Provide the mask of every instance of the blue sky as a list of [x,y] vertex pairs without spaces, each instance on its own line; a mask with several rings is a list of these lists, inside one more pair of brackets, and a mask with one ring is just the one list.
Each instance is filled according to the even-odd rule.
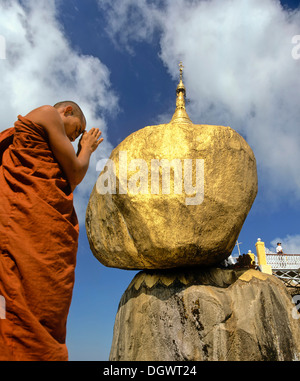
[[179,60],[184,62],[184,80],[189,101],[186,109],[194,123],[229,125],[243,135],[254,151],[257,161],[259,181],[258,195],[240,233],[241,252],[255,251],[255,242],[259,236],[271,252],[280,238],[286,253],[300,253],[299,211],[300,207],[300,125],[300,61],[292,57],[292,37],[300,34],[300,14],[298,1],[218,0],[207,1],[173,0],[114,0],[81,0],[47,1],[43,0],[5,1],[0,2],[0,33],[6,40],[6,60],[0,60],[1,92],[0,112],[2,117],[0,130],[12,126],[17,116],[43,104],[52,104],[64,99],[72,99],[80,104],[86,113],[89,127],[101,127],[105,140],[92,158],[87,177],[75,192],[75,204],[81,225],[74,292],[68,321],[67,338],[70,360],[108,360],[115,316],[120,298],[136,272],[106,268],[94,258],[89,248],[84,225],[84,215],[90,192],[97,179],[96,163],[99,159],[108,158],[112,149],[131,133],[145,126],[169,121],[174,112]]

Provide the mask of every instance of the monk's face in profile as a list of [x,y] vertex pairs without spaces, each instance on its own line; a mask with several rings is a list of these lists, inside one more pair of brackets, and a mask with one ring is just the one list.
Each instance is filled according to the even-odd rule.
[[75,141],[77,137],[81,135],[85,130],[86,126],[85,121],[79,116],[73,113],[72,108],[72,106],[67,106],[61,114],[62,119],[65,127],[66,134],[70,140],[71,141]]

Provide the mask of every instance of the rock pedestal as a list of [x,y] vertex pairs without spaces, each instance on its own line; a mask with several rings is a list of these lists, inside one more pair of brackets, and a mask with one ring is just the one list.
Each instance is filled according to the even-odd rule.
[[125,292],[121,299],[115,322],[113,340],[110,356],[111,361],[167,361],[179,360],[202,361],[206,360],[237,361],[288,361],[300,359],[300,320],[293,318],[292,312],[295,306],[283,283],[275,277],[255,270],[226,270],[218,268],[203,270],[188,270],[141,272],[137,274]]

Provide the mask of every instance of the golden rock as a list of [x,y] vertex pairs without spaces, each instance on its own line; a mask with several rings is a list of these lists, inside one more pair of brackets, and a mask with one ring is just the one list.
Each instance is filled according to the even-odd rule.
[[99,261],[106,266],[127,269],[159,269],[200,265],[211,265],[221,261],[231,254],[243,224],[257,194],[257,179],[256,162],[253,152],[243,137],[229,127],[209,125],[197,125],[192,123],[185,109],[185,88],[182,82],[182,67],[177,92],[176,109],[170,123],[146,127],[131,134],[113,150],[106,166],[100,174],[90,197],[86,215],[86,229],[92,252]]

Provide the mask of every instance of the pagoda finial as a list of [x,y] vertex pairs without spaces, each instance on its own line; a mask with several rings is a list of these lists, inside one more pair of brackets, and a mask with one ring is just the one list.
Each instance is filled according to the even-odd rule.
[[179,64],[180,80],[178,86],[177,84],[176,93],[177,94],[176,101],[176,107],[175,112],[172,118],[171,122],[181,122],[192,123],[186,111],[185,106],[185,102],[186,90],[182,80],[183,78],[183,69],[184,67],[181,60]]
[[180,81],[182,81],[183,70],[184,66],[183,67],[182,61],[180,61],[179,66],[180,70],[179,68],[180,72]]
[[[180,80],[176,90],[177,96],[178,96],[179,91],[182,91],[184,94],[184,98],[186,93],[185,87],[183,83],[183,69],[184,67],[181,60],[178,66],[179,66],[180,78]],[[184,107],[185,109],[185,104],[183,105]]]

